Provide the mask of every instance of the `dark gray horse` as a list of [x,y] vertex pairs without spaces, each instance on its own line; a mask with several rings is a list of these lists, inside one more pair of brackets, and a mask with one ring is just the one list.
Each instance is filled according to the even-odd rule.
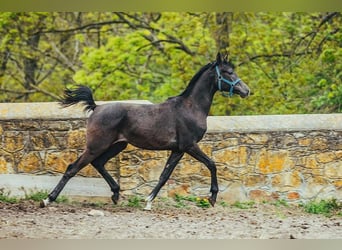
[[152,201],[169,178],[175,167],[185,153],[190,155],[207,166],[211,174],[211,195],[209,201],[213,207],[217,199],[218,187],[215,163],[203,153],[197,144],[205,134],[207,127],[206,121],[214,95],[217,90],[231,94],[235,93],[244,98],[248,96],[250,91],[247,85],[235,74],[233,65],[218,53],[216,60],[202,67],[194,76],[185,90],[178,96],[169,98],[165,102],[154,105],[144,105],[116,103],[112,104],[96,105],[93,98],[91,90],[87,87],[81,86],[74,90],[65,90],[65,95],[61,103],[65,107],[81,102],[85,103],[86,109],[93,111],[88,120],[86,138],[86,148],[82,155],[73,163],[69,165],[60,181],[47,198],[40,203],[42,207],[55,200],[69,180],[90,162],[108,183],[113,193],[112,200],[116,205],[118,200],[120,187],[109,174],[105,168],[105,163],[125,149],[128,143],[140,148],[152,150],[170,150],[171,153],[162,172],[158,183],[146,199],[147,203],[146,209],[151,209]]

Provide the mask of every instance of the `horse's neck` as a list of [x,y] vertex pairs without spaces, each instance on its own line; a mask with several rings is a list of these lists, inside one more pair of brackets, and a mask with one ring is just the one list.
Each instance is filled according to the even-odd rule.
[[185,101],[192,104],[192,108],[197,109],[193,111],[202,112],[207,116],[209,112],[213,99],[216,89],[213,83],[213,79],[211,79],[207,76],[202,76],[198,81],[192,89],[190,94],[186,97],[185,96]]

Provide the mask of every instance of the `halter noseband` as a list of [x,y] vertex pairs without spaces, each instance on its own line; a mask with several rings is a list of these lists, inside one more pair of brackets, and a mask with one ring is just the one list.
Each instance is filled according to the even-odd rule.
[[[218,88],[222,93],[223,96],[230,97],[233,95],[233,89],[236,84],[242,80],[239,78],[234,81],[231,81],[223,77],[220,73],[218,66],[217,67],[216,65],[215,70],[216,68],[217,78],[218,83],[217,81]],[[229,95],[226,94],[222,89],[222,81],[230,85]]]

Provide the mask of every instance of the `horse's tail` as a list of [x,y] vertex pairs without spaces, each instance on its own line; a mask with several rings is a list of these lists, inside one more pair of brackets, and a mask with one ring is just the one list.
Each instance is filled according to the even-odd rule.
[[59,102],[62,107],[68,107],[75,104],[82,102],[86,105],[85,109],[86,111],[93,110],[95,109],[97,105],[96,105],[94,100],[93,97],[92,92],[90,88],[86,86],[78,85],[77,89],[71,90],[67,88],[66,88],[64,92],[64,96],[61,98]]

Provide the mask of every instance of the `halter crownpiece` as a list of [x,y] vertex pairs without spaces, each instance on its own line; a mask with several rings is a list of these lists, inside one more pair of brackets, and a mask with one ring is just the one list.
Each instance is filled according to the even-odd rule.
[[[216,66],[215,69],[216,69],[217,77],[218,78],[217,81],[218,88],[222,93],[223,96],[227,96],[231,97],[233,94],[233,88],[237,83],[241,81],[241,79],[239,78],[234,81],[231,81],[223,77],[220,72],[218,66]],[[222,89],[222,81],[230,85],[229,95],[225,94],[223,90]]]

